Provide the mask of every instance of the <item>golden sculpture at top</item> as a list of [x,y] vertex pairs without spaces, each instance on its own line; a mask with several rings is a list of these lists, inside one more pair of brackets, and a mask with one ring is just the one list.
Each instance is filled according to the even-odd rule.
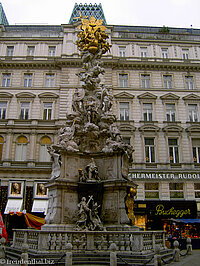
[[93,16],[88,19],[86,18],[88,17],[82,17],[81,12],[79,12],[82,24],[78,27],[82,30],[78,35],[79,40],[76,42],[79,49],[79,50],[83,52],[87,50],[93,54],[97,53],[101,48],[104,55],[109,49],[110,51],[110,44],[105,40],[109,37],[108,36],[105,32],[106,28],[103,24],[102,26],[103,21],[102,19],[98,20],[96,20],[94,16]]

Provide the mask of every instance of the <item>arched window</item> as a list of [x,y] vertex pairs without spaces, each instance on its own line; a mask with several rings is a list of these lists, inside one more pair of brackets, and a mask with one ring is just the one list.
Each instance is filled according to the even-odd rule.
[[21,136],[19,137],[18,138],[16,144],[16,155],[15,157],[16,161],[24,161],[26,160],[27,152],[27,144],[28,142],[26,137],[25,136]]
[[40,161],[43,162],[47,162],[51,161],[51,158],[49,153],[48,152],[47,148],[50,144],[51,146],[51,139],[48,137],[46,136],[42,138],[40,144]]
[[2,156],[3,148],[4,140],[2,136],[0,136],[0,162],[2,160]]

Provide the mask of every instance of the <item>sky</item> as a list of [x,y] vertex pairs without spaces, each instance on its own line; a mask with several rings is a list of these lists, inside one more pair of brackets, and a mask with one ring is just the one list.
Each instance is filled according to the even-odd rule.
[[164,26],[168,27],[189,28],[200,28],[200,0],[124,0],[101,0],[91,1],[83,0],[84,1],[76,0],[0,0],[2,4],[10,25],[23,24],[34,24],[59,25],[68,23],[75,4],[93,3],[101,3],[103,8],[104,14],[108,25],[120,25],[143,26],[156,26],[160,27]]

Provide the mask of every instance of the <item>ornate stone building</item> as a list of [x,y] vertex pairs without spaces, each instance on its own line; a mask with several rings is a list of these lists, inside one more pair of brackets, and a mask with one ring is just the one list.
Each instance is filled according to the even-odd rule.
[[[130,143],[134,148],[133,164],[130,170],[130,176],[138,185],[138,189],[135,207],[136,220],[138,225],[148,228],[157,229],[162,227],[161,219],[174,218],[196,218],[200,209],[200,84],[200,30],[189,28],[147,27],[135,26],[107,25],[111,50],[102,59],[106,71],[101,82],[111,89],[114,97],[113,110],[117,118],[117,124],[120,128],[125,142]],[[51,159],[47,150],[47,146],[57,142],[57,131],[65,124],[66,113],[70,112],[72,99],[75,89],[81,87],[81,82],[76,74],[81,70],[82,66],[79,52],[75,43],[77,39],[77,26],[79,22],[57,26],[37,25],[0,25],[0,144],[1,212],[7,213],[11,210],[15,211],[25,209],[36,213],[46,211],[47,199],[46,192],[41,195],[39,190],[40,184],[49,181],[51,174]],[[14,183],[18,183],[19,193],[14,192]],[[7,224],[9,219],[5,214]]]

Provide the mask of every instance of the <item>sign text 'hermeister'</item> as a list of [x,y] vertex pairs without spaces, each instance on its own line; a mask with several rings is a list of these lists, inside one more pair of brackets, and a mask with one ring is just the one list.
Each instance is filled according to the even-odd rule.
[[140,172],[142,173],[129,173],[129,177],[132,179],[153,179],[161,180],[169,179],[167,180],[173,179],[177,179],[192,180],[190,179],[200,180],[200,174],[194,173],[144,173]]

